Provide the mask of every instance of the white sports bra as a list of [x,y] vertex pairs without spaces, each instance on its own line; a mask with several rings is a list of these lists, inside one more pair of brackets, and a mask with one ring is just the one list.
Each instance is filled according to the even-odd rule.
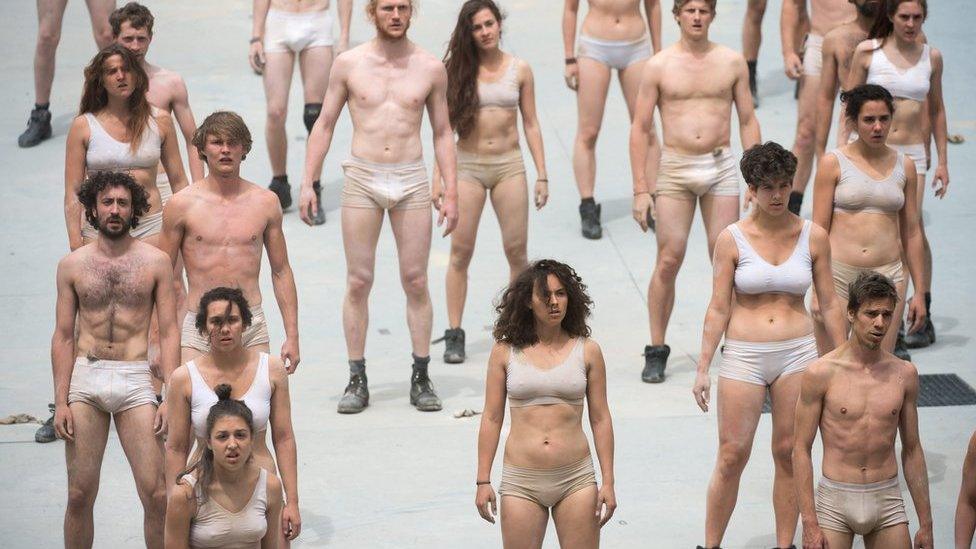
[[851,212],[890,213],[898,212],[903,207],[905,199],[904,194],[905,178],[903,153],[898,153],[891,174],[880,180],[869,176],[852,162],[844,153],[838,149],[830,152],[839,160],[840,175],[834,190],[834,210]]
[[587,385],[586,368],[584,357],[584,339],[580,336],[564,361],[556,366],[548,368],[540,368],[529,363],[522,351],[512,348],[509,362],[506,368],[506,388],[510,407],[521,407],[561,403],[582,407]]
[[108,133],[92,113],[84,113],[90,129],[90,134],[86,154],[86,167],[88,171],[110,170],[119,171],[135,169],[151,169],[155,170],[160,160],[162,142],[155,119],[150,116],[148,123],[137,149],[133,154],[129,143],[120,142]]
[[738,259],[734,275],[734,286],[737,291],[744,294],[785,293],[802,296],[806,293],[812,282],[812,261],[809,248],[809,236],[811,225],[810,220],[804,220],[799,237],[789,258],[779,265],[772,265],[760,256],[751,245],[737,223],[728,226],[738,249]]
[[519,104],[520,92],[518,83],[517,72],[518,59],[512,56],[509,66],[502,77],[496,82],[486,82],[478,81],[479,108],[488,107],[493,107],[507,109],[516,109]]
[[[260,353],[259,363],[256,369],[255,375],[250,387],[241,399],[252,412],[255,433],[265,431],[270,417],[271,398],[273,392],[269,374],[269,353]],[[186,362],[191,381],[191,420],[196,436],[201,439],[207,439],[206,422],[211,407],[219,401],[216,394],[203,378],[193,360]]]
[[929,91],[932,71],[930,56],[930,48],[928,44],[924,44],[921,56],[918,62],[907,70],[903,70],[895,66],[881,47],[879,41],[875,40],[875,44],[879,47],[873,51],[868,71],[866,82],[884,87],[896,98],[905,98],[920,102],[925,100]]

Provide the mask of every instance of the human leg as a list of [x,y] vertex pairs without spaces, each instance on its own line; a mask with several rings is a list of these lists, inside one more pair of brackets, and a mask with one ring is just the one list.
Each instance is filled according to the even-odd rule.
[[594,194],[596,167],[595,148],[602,122],[611,74],[609,67],[593,59],[582,57],[578,59],[579,69],[579,83],[577,94],[578,125],[573,154],[573,170],[581,199],[593,198]]
[[375,264],[375,251],[383,220],[383,209],[344,207],[341,213],[343,241],[347,267],[347,285],[343,305],[343,325],[348,357],[354,360],[363,359],[368,319],[368,299],[372,284]]
[[37,0],[38,24],[38,34],[34,59],[35,102],[40,105],[49,104],[56,63],[56,51],[60,40],[62,23],[67,0]]
[[742,472],[749,458],[766,391],[765,385],[731,379],[720,376],[718,380],[717,405],[719,441],[718,455],[708,488],[706,502],[705,547],[712,547],[720,545],[735,505]]
[[773,503],[776,526],[777,547],[788,547],[793,544],[799,513],[795,495],[792,455],[794,438],[794,424],[796,404],[799,396],[802,371],[786,375],[782,375],[774,381],[770,387],[770,394],[772,406],[772,452],[775,470],[773,488]]
[[74,433],[74,440],[65,440],[65,452],[67,469],[68,499],[65,513],[63,534],[66,548],[92,548],[94,535],[93,509],[98,490],[100,477],[100,469],[107,439],[110,419],[108,414],[86,403],[75,402],[68,405],[73,417]]
[[104,48],[111,44],[114,40],[111,26],[109,22],[109,18],[111,14],[116,8],[116,0],[86,0],[88,10],[91,22],[94,39],[99,50]]
[[292,201],[287,175],[287,138],[286,127],[288,96],[293,73],[295,56],[290,50],[265,52],[266,63],[263,70],[263,81],[266,95],[267,111],[265,132],[273,179],[269,188],[278,196],[282,209],[289,207]]
[[794,177],[789,207],[793,213],[799,214],[805,190],[813,170],[815,133],[816,129],[816,105],[817,95],[819,91],[820,75],[804,73],[801,77],[801,82],[797,105],[797,123],[793,151],[797,158],[797,167]]
[[701,197],[701,206],[703,223],[706,231],[709,258],[711,259],[718,236],[726,227],[739,219],[739,200],[738,195],[718,195],[707,193]]
[[397,209],[390,210],[390,224],[396,241],[401,283],[407,298],[407,323],[411,334],[412,352],[419,357],[425,357],[429,355],[432,318],[432,309],[429,292],[427,275],[432,223],[429,205],[423,208]]
[[503,545],[504,549],[541,549],[546,531],[549,515],[548,509],[533,501],[516,496],[504,495],[500,497],[500,519]]
[[[330,46],[308,47],[299,53],[299,65],[303,86],[304,101],[305,103],[303,117],[306,128],[309,132],[320,114],[333,60],[333,48]],[[318,209],[313,215],[313,225],[320,225],[325,223],[325,215],[321,197],[321,183],[317,179],[313,184],[313,190],[316,196]]]
[[907,522],[887,527],[872,533],[864,536],[865,549],[911,549],[912,542]]
[[461,178],[458,183],[458,223],[451,235],[450,257],[445,281],[449,328],[460,328],[462,320],[467,290],[468,269],[474,250],[478,227],[487,195],[485,188],[477,182]]
[[158,453],[158,442],[153,430],[156,409],[155,405],[141,405],[116,413],[114,417],[119,439],[133,473],[138,495],[144,509],[144,532],[146,546],[150,548],[162,548],[166,503],[166,492],[164,479],[162,454]]
[[757,80],[756,73],[757,62],[761,41],[761,27],[766,7],[766,0],[749,0],[747,6],[742,32],[742,52],[748,65],[750,90],[753,97],[754,104],[758,106]]
[[527,255],[528,198],[527,189],[527,182],[523,173],[499,182],[491,191],[491,202],[500,226],[504,252],[509,266],[509,281],[514,280],[528,264]]
[[683,260],[687,244],[687,240],[694,214],[696,205],[693,200],[665,195],[658,195],[655,202],[660,222],[657,228],[657,254],[655,264],[648,291],[648,301],[651,342],[655,346],[664,344],[667,326],[673,306],[675,281]]
[[560,547],[564,549],[594,549],[599,547],[600,528],[598,510],[598,487],[594,484],[574,492],[566,497],[553,507],[553,520],[555,524]]

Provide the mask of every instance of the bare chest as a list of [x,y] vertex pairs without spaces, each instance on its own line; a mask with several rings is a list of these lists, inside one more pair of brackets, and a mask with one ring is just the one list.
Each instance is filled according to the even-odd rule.
[[349,77],[349,101],[354,108],[370,111],[390,108],[419,114],[423,109],[431,88],[430,82],[415,68],[408,63],[403,66],[375,65],[371,64],[354,70]]
[[119,307],[134,309],[151,306],[152,302],[152,294],[155,287],[155,280],[148,271],[146,262],[137,256],[117,259],[89,258],[85,261],[78,277],[75,282],[74,287],[79,300],[79,307],[82,312],[96,312]]
[[825,416],[833,422],[855,428],[880,431],[897,428],[904,401],[904,382],[898,374],[890,374],[885,380],[857,379],[861,376],[843,376],[833,382],[827,393],[825,400]]
[[183,249],[186,255],[203,254],[209,253],[217,249],[233,249],[260,253],[263,243],[264,232],[267,227],[267,214],[254,207],[209,205],[192,211],[187,217],[188,221],[185,232]]
[[719,100],[731,102],[733,95],[733,88],[735,81],[735,74],[730,66],[707,60],[684,60],[674,59],[667,65],[660,86],[661,96],[665,101],[702,100]]

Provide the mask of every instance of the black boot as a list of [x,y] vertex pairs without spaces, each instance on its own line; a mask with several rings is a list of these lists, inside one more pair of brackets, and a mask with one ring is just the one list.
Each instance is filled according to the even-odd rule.
[[591,198],[582,200],[579,207],[579,211],[581,218],[581,231],[583,236],[588,239],[598,239],[602,238],[602,229],[600,222],[601,206]]
[[669,345],[658,345],[660,346],[647,345],[644,350],[645,364],[642,374],[642,381],[649,383],[662,383],[665,379],[665,370],[670,351]]
[[283,211],[292,205],[291,189],[286,175],[282,176],[274,176],[268,188],[277,195],[282,209]]
[[367,377],[365,371],[360,372],[362,373],[351,374],[349,381],[343,395],[340,400],[337,408],[337,412],[343,414],[353,414],[362,412],[368,406],[369,400],[369,393],[367,383]]
[[796,215],[800,215],[804,194],[793,190],[790,194],[788,204],[788,210]]
[[904,323],[899,329],[895,346],[892,353],[901,360],[909,361],[911,360],[911,356],[906,347],[904,335],[905,335],[904,328]]
[[751,61],[747,61],[748,74],[749,80],[749,86],[752,97],[753,98],[754,108],[758,108],[759,104],[757,85],[757,78],[756,74],[757,70],[757,63],[756,59]]
[[35,441],[38,443],[46,443],[53,442],[56,438],[55,430],[53,424],[55,413],[55,404],[49,404],[50,416],[44,423],[35,433]]
[[324,224],[326,220],[321,195],[322,188],[321,187],[320,181],[313,181],[313,191],[316,197],[317,209],[312,218],[312,225],[320,225]]
[[[411,377],[410,402],[417,410],[424,411],[440,411],[442,407],[441,401],[435,391],[432,383],[429,377],[426,364],[422,365],[418,364],[415,358],[415,363],[413,367],[413,372]],[[429,361],[429,357],[425,360]]]
[[911,349],[924,348],[934,343],[936,340],[935,330],[930,318],[927,317],[923,326],[919,331],[906,335],[904,341],[906,348]]
[[51,115],[50,111],[46,108],[36,108],[32,110],[28,121],[27,128],[18,138],[18,145],[22,148],[27,148],[35,146],[52,136]]
[[465,348],[465,331],[461,328],[452,328],[445,331],[443,338],[441,338],[445,343],[445,349],[443,359],[445,363],[454,364],[464,363],[466,357]]

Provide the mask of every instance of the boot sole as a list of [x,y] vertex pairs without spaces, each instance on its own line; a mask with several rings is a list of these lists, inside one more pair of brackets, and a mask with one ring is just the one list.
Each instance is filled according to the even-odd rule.
[[357,409],[351,408],[343,408],[340,404],[337,408],[337,413],[342,414],[355,414],[360,413],[366,409],[369,405],[369,401],[367,400],[362,407]]
[[464,362],[466,357],[462,356],[460,357],[454,356],[450,356],[445,355],[443,358],[444,362],[450,364],[459,364]]
[[442,410],[442,405],[437,405],[436,407],[430,406],[423,406],[419,405],[417,399],[411,397],[410,402],[417,410],[427,412],[439,411]]
[[50,139],[53,135],[53,131],[48,131],[40,137],[37,141],[24,144],[18,139],[18,144],[19,148],[30,148],[36,146],[40,144],[44,141]]

